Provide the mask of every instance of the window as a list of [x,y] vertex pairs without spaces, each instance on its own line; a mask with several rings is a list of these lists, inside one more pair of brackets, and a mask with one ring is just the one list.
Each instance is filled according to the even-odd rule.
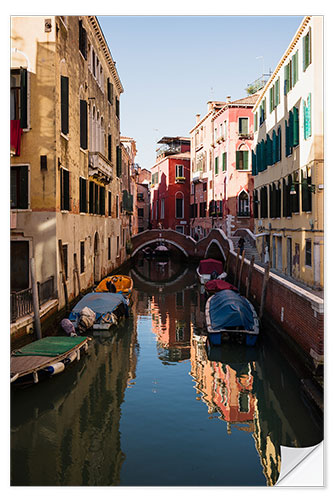
[[153,185],[158,184],[158,172],[152,174],[152,179],[151,184]]
[[274,83],[270,89],[270,112],[272,112],[277,106],[280,102],[280,78],[278,78],[275,83]]
[[109,190],[108,192],[108,215],[111,216],[112,216],[112,194]]
[[10,183],[11,209],[29,209],[29,198],[28,193],[29,171],[28,166],[12,166],[10,170]]
[[239,135],[247,135],[249,132],[249,119],[247,118],[239,118]]
[[111,237],[108,237],[108,260],[111,260]]
[[202,218],[206,217],[206,202],[201,202],[200,205],[200,211],[199,215],[201,219]]
[[249,194],[246,191],[242,190],[240,194],[238,196],[238,216],[249,216],[250,214],[249,198]]
[[236,151],[236,169],[239,170],[248,170],[249,168],[249,151],[247,150],[238,150],[240,151]]
[[61,132],[66,135],[68,134],[69,130],[69,81],[68,77],[62,76],[61,77]]
[[108,134],[108,160],[111,161],[112,161],[112,138],[111,134]]
[[304,139],[307,140],[312,135],[311,118],[311,93],[307,96],[307,101],[303,100],[303,121],[304,135]]
[[108,78],[107,81],[107,97],[110,104],[114,103],[113,102],[113,85],[110,80],[110,78]]
[[82,241],[80,243],[80,273],[82,274],[85,270],[85,243],[86,242]]
[[88,135],[87,124],[87,102],[84,100],[80,100],[80,147],[83,149],[87,149],[87,139]]
[[257,111],[254,115],[254,132],[257,132],[258,130],[258,113]]
[[268,214],[268,205],[267,203],[268,199],[267,190],[267,186],[263,186],[260,190],[260,214],[261,218],[267,218]]
[[305,212],[311,212],[312,210],[312,201],[311,180],[311,172],[306,173],[302,171],[301,176],[301,183],[302,211]]
[[291,217],[292,213],[291,204],[291,197],[290,192],[292,181],[292,177],[290,174],[287,179],[283,179],[283,216],[286,217]]
[[119,255],[119,236],[117,236],[117,258]]
[[[120,196],[116,195],[116,218],[120,217],[119,216],[119,197]],[[117,250],[117,254],[118,256],[118,252]]]
[[311,267],[312,265],[312,244],[311,239],[307,239],[305,243],[305,265]]
[[27,85],[28,87],[27,69],[22,68],[17,70],[11,70],[11,81],[10,104],[10,120],[20,120],[20,129],[26,129],[28,125],[27,121],[28,115],[28,92]]
[[144,208],[139,208],[137,209],[138,213],[138,217],[144,217]]
[[184,217],[184,199],[182,194],[177,194],[176,197],[176,218],[178,218],[180,219]]
[[262,102],[259,108],[259,125],[261,126],[264,122],[266,118],[266,97]]
[[83,21],[81,20],[79,20],[79,49],[84,58],[87,60],[87,36],[85,28],[83,26]]
[[176,179],[180,179],[179,178],[183,179],[184,177],[184,169],[183,165],[176,165]]
[[121,177],[122,171],[122,154],[121,147],[119,146],[117,146],[116,153],[117,157],[116,155],[117,160],[116,165],[116,173],[117,177]]
[[61,167],[60,172],[60,206],[61,210],[64,210],[69,211],[70,209],[70,204],[69,183],[69,171]]
[[298,50],[292,57],[289,62],[289,63],[285,65],[284,70],[284,94],[287,95],[289,91],[293,88],[298,80]]
[[138,192],[140,193],[137,193],[137,201],[144,201],[144,194],[142,192]]
[[165,199],[163,199],[165,198],[161,199],[161,214],[160,218],[163,219],[164,219],[165,215]]
[[176,225],[175,228],[176,232],[183,234],[184,234],[184,226],[180,225]]
[[258,191],[256,190],[254,190],[253,195],[253,214],[254,218],[258,219]]
[[79,199],[80,207],[80,212],[85,213],[87,212],[87,180],[81,177],[80,176],[79,183],[79,193],[80,201]]
[[99,186],[99,214],[101,215],[105,215],[105,187],[103,186]]
[[309,28],[309,30],[307,34],[303,37],[303,70],[304,72],[311,63],[312,56],[311,49],[311,28]]
[[120,116],[120,102],[117,96],[116,99],[116,116],[119,120]]
[[223,152],[222,155],[222,170],[224,173],[227,169],[227,152]]
[[217,157],[215,157],[215,175],[216,175],[218,174],[219,166],[218,162],[219,158]]

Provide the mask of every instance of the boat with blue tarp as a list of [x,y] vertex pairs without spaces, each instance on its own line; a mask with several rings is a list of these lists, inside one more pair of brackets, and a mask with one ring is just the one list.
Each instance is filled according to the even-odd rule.
[[76,330],[80,332],[84,331],[90,328],[97,330],[103,330],[108,329],[112,326],[117,324],[120,318],[124,316],[128,318],[129,312],[129,300],[121,293],[114,293],[108,292],[98,293],[92,292],[85,295],[75,306],[72,310],[68,318],[73,324]]
[[210,343],[213,345],[221,345],[224,340],[234,340],[240,342],[245,342],[246,345],[251,346],[255,345],[259,334],[259,322],[257,314],[252,304],[244,297],[235,291],[230,289],[226,289],[218,292],[213,295],[207,300],[205,310],[206,327]]

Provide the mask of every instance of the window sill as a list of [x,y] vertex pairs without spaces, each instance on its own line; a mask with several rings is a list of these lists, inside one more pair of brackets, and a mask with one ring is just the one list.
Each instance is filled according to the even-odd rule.
[[88,150],[83,149],[80,145],[80,151],[86,155],[87,155],[88,151]]
[[32,209],[30,208],[21,208],[23,209],[17,208],[11,208],[10,211],[15,213],[28,212],[32,212]]
[[69,141],[69,139],[68,135],[67,135],[62,132],[60,132],[60,136],[66,140]]

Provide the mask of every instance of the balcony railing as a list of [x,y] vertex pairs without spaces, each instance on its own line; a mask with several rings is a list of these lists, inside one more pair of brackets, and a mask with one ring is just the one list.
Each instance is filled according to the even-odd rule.
[[[11,322],[13,322],[20,318],[33,312],[33,306],[32,287],[24,290],[16,291],[11,292],[10,297]],[[37,282],[39,301],[39,307],[46,302],[51,299],[55,298],[54,280],[54,276],[52,276],[42,283]]]
[[113,168],[111,162],[104,157],[100,152],[89,152],[89,175],[97,178],[107,183],[111,181],[113,177]]
[[163,154],[167,155],[176,154],[181,152],[181,146],[179,145],[165,144],[160,147],[160,148],[156,150],[156,157],[157,157]]

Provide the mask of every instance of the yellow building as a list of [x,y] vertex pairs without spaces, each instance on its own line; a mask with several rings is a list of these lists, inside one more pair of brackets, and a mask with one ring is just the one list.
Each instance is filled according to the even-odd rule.
[[123,262],[126,256],[122,234],[120,207],[122,193],[119,103],[123,88],[107,43],[95,16],[28,16],[11,18],[11,286],[11,290],[17,292],[31,288],[30,259],[34,257],[36,268],[36,279],[40,283],[44,301],[51,295],[58,298],[60,308],[65,304],[66,288],[69,300],[78,295],[79,289],[86,289]]
[[257,241],[257,248],[264,261],[269,259],[271,267],[314,288],[322,288],[324,280],[323,273],[324,239],[324,208],[323,180],[324,164],[323,137],[323,18],[319,16],[307,16],[303,20],[290,44],[264,88],[253,110],[255,131],[252,156],[254,183],[254,197],[255,230]]

